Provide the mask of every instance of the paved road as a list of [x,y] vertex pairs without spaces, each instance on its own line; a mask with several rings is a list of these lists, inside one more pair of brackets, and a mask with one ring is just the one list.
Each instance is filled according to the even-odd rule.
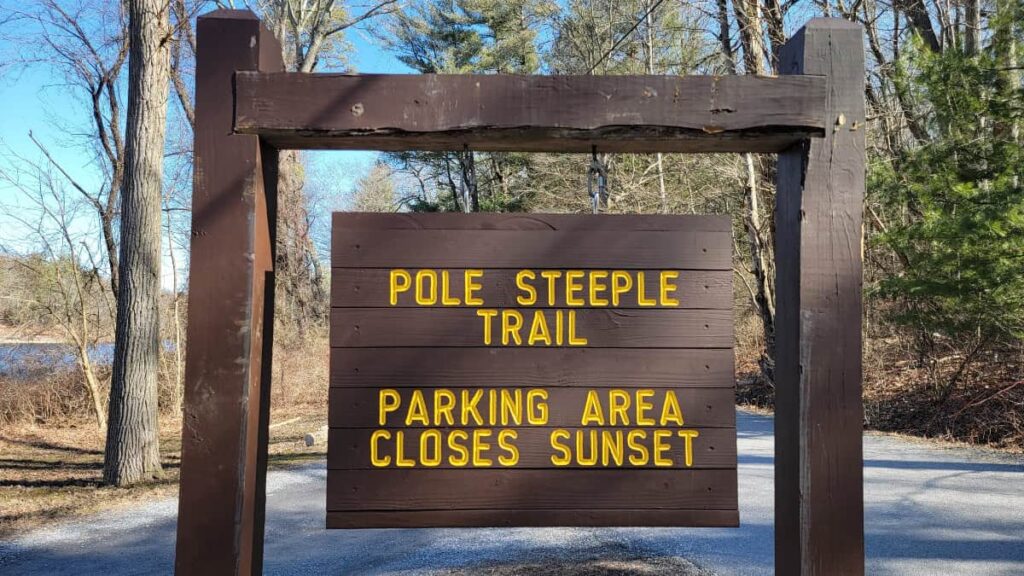
[[[323,525],[325,472],[323,464],[269,474],[266,572],[272,574],[440,574],[464,568],[464,573],[511,562],[562,565],[605,558],[620,566],[637,559],[655,559],[654,564],[668,566],[686,559],[716,574],[770,574],[773,560],[772,525],[773,480],[772,419],[739,413],[741,529],[509,529],[325,531]],[[865,487],[868,573],[874,575],[1024,575],[1024,459],[994,455],[978,450],[937,448],[918,442],[871,435],[865,437],[866,481]],[[30,533],[14,541],[0,542],[0,573],[29,575],[92,574],[159,574],[172,570],[176,500],[166,500],[127,510],[100,514],[84,520]]]

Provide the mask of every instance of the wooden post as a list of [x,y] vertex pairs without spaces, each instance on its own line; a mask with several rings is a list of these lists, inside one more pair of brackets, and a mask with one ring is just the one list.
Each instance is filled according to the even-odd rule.
[[179,508],[175,569],[177,574],[262,574],[263,499],[269,402],[270,335],[273,323],[273,233],[276,216],[276,151],[262,144],[257,136],[233,135],[234,72],[239,70],[272,72],[282,70],[280,45],[251,12],[219,10],[198,18],[193,210],[189,297],[188,352],[186,369]]
[[827,79],[825,139],[810,139],[780,155],[777,176],[777,340],[775,528],[776,575],[864,575],[864,561],[861,368],[862,216],[865,170],[864,54],[862,26],[838,19],[814,19],[788,42],[781,53],[781,67],[784,74],[824,75]]

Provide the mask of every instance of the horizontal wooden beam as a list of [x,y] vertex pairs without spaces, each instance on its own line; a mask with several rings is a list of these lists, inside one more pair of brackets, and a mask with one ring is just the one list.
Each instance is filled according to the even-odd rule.
[[331,387],[404,387],[437,388],[478,386],[485,381],[491,386],[564,387],[608,387],[629,388],[662,387],[711,388],[733,383],[734,357],[732,349],[619,349],[510,347],[482,348],[331,348],[330,383]]
[[695,509],[728,510],[737,508],[737,477],[735,469],[623,469],[589,470],[582,469],[544,470],[495,468],[491,469],[404,469],[397,470],[332,470],[327,479],[327,512],[362,511],[398,511],[462,509],[577,510],[604,509],[630,511],[638,509]]
[[[552,433],[559,428],[530,426],[514,427],[469,428],[437,429],[385,429],[387,436],[374,438],[382,429],[377,427],[356,429],[331,428],[328,443],[338,446],[328,454],[328,468],[332,470],[377,470],[372,463],[373,457],[390,456],[389,469],[396,468],[395,457],[400,437],[403,455],[408,458],[418,458],[421,465],[424,455],[420,451],[423,444],[430,450],[436,447],[439,461],[430,465],[441,470],[459,468],[457,448],[471,445],[473,434],[485,433],[478,437],[499,448],[494,454],[506,454],[496,443],[498,433],[515,434],[514,443],[518,452],[517,469],[616,469],[625,466],[630,469],[655,469],[665,467],[672,469],[728,469],[737,467],[736,428],[697,428],[688,424],[684,429],[696,435],[682,436],[673,428],[661,428],[657,441],[669,458],[659,464],[649,457],[655,440],[655,429],[580,427],[577,420],[576,425],[563,428],[565,435],[557,438],[564,441],[563,446],[574,446],[578,439],[596,459],[594,463],[581,464],[578,458],[560,466],[553,465]],[[621,453],[603,450],[604,445],[623,446]],[[431,437],[443,439],[431,447]],[[454,450],[449,442],[449,438],[456,438]],[[685,456],[689,451],[692,459],[688,465]],[[460,430],[466,436],[458,436]]]
[[[426,424],[415,420],[404,426],[405,410],[418,390],[423,395],[428,406],[433,407],[436,391],[424,391],[419,388],[392,388],[398,395],[402,410],[391,412],[384,426],[379,422],[380,388],[335,387],[330,389],[328,422],[332,428],[400,428],[410,433],[417,427],[438,428],[434,420]],[[656,419],[663,411],[667,395],[665,390],[671,390],[685,419],[685,427],[708,428],[736,428],[734,385],[726,380],[720,388],[653,388],[649,400],[649,412]],[[590,387],[586,388],[553,387],[536,389],[546,391],[546,403],[552,407],[544,426],[560,428],[581,426],[581,412],[563,409],[569,406],[583,407],[591,391],[596,391],[600,400],[607,405],[610,391],[631,388],[628,384],[611,388]],[[479,420],[469,413],[463,422],[461,412],[454,412],[452,425],[445,427],[467,429],[475,427],[516,427],[517,423],[501,420],[502,399],[496,391],[494,398],[488,393],[483,393],[476,403]],[[447,389],[465,404],[463,393],[468,399],[489,382],[482,382],[472,387],[452,387]],[[505,387],[505,391],[512,396],[518,389],[520,398],[535,388]],[[629,425],[638,425],[634,418]],[[636,416],[632,410],[628,416]]]
[[398,150],[461,150],[549,152],[590,152],[592,145],[609,152],[778,152],[805,138],[824,136],[825,77],[804,75],[778,77],[734,76],[524,76],[502,75],[361,75],[237,72],[235,80],[235,132],[257,135],[279,148]]

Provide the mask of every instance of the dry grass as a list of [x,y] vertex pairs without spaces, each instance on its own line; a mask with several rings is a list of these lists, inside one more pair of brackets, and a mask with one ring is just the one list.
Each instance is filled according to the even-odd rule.
[[[81,516],[92,512],[176,495],[180,460],[180,420],[166,412],[161,417],[161,451],[165,475],[162,479],[126,489],[102,486],[102,471],[104,436],[92,421],[82,388],[73,372],[62,375],[51,374],[37,380],[16,382],[0,381],[0,407],[7,407],[7,420],[0,419],[0,537],[6,537],[54,521]],[[303,436],[327,423],[327,343],[324,339],[276,350],[269,453],[271,467],[281,467],[323,459],[326,452],[324,443],[306,447]]]
[[[180,421],[164,418],[161,424],[161,451],[165,475],[162,479],[126,489],[102,486],[102,472],[104,436],[91,424],[64,427],[22,426],[5,427],[0,438],[0,537],[6,537],[51,521],[81,516],[96,511],[176,495],[180,460]],[[325,444],[306,447],[303,438],[305,433],[320,427],[326,421],[322,414],[305,414],[293,409],[274,412],[271,424],[289,421],[286,425],[272,427],[269,447],[271,467],[281,467],[322,459],[325,455]]]
[[[943,385],[957,369],[958,357],[952,356],[926,366],[920,366],[903,351],[880,339],[869,339],[865,342],[864,383],[863,395],[866,429],[875,431],[986,447],[1013,452],[1024,452],[1024,361],[1017,351],[990,352],[968,367],[956,385],[946,394]],[[737,347],[738,368],[737,401],[741,405],[764,413],[774,409],[774,388],[765,381],[749,358],[754,352]]]

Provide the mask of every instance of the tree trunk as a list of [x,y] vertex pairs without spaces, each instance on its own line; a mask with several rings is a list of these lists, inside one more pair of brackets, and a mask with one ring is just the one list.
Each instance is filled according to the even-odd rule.
[[765,75],[765,58],[759,3],[755,0],[735,0],[733,4],[740,35],[744,55],[745,74],[760,75]]
[[130,42],[128,100],[124,180],[121,195],[120,283],[117,298],[117,324],[104,469],[104,481],[120,487],[161,476],[158,421],[159,315],[161,248],[161,199],[162,165],[166,124],[169,77],[169,5],[159,0],[130,0],[128,4]]

